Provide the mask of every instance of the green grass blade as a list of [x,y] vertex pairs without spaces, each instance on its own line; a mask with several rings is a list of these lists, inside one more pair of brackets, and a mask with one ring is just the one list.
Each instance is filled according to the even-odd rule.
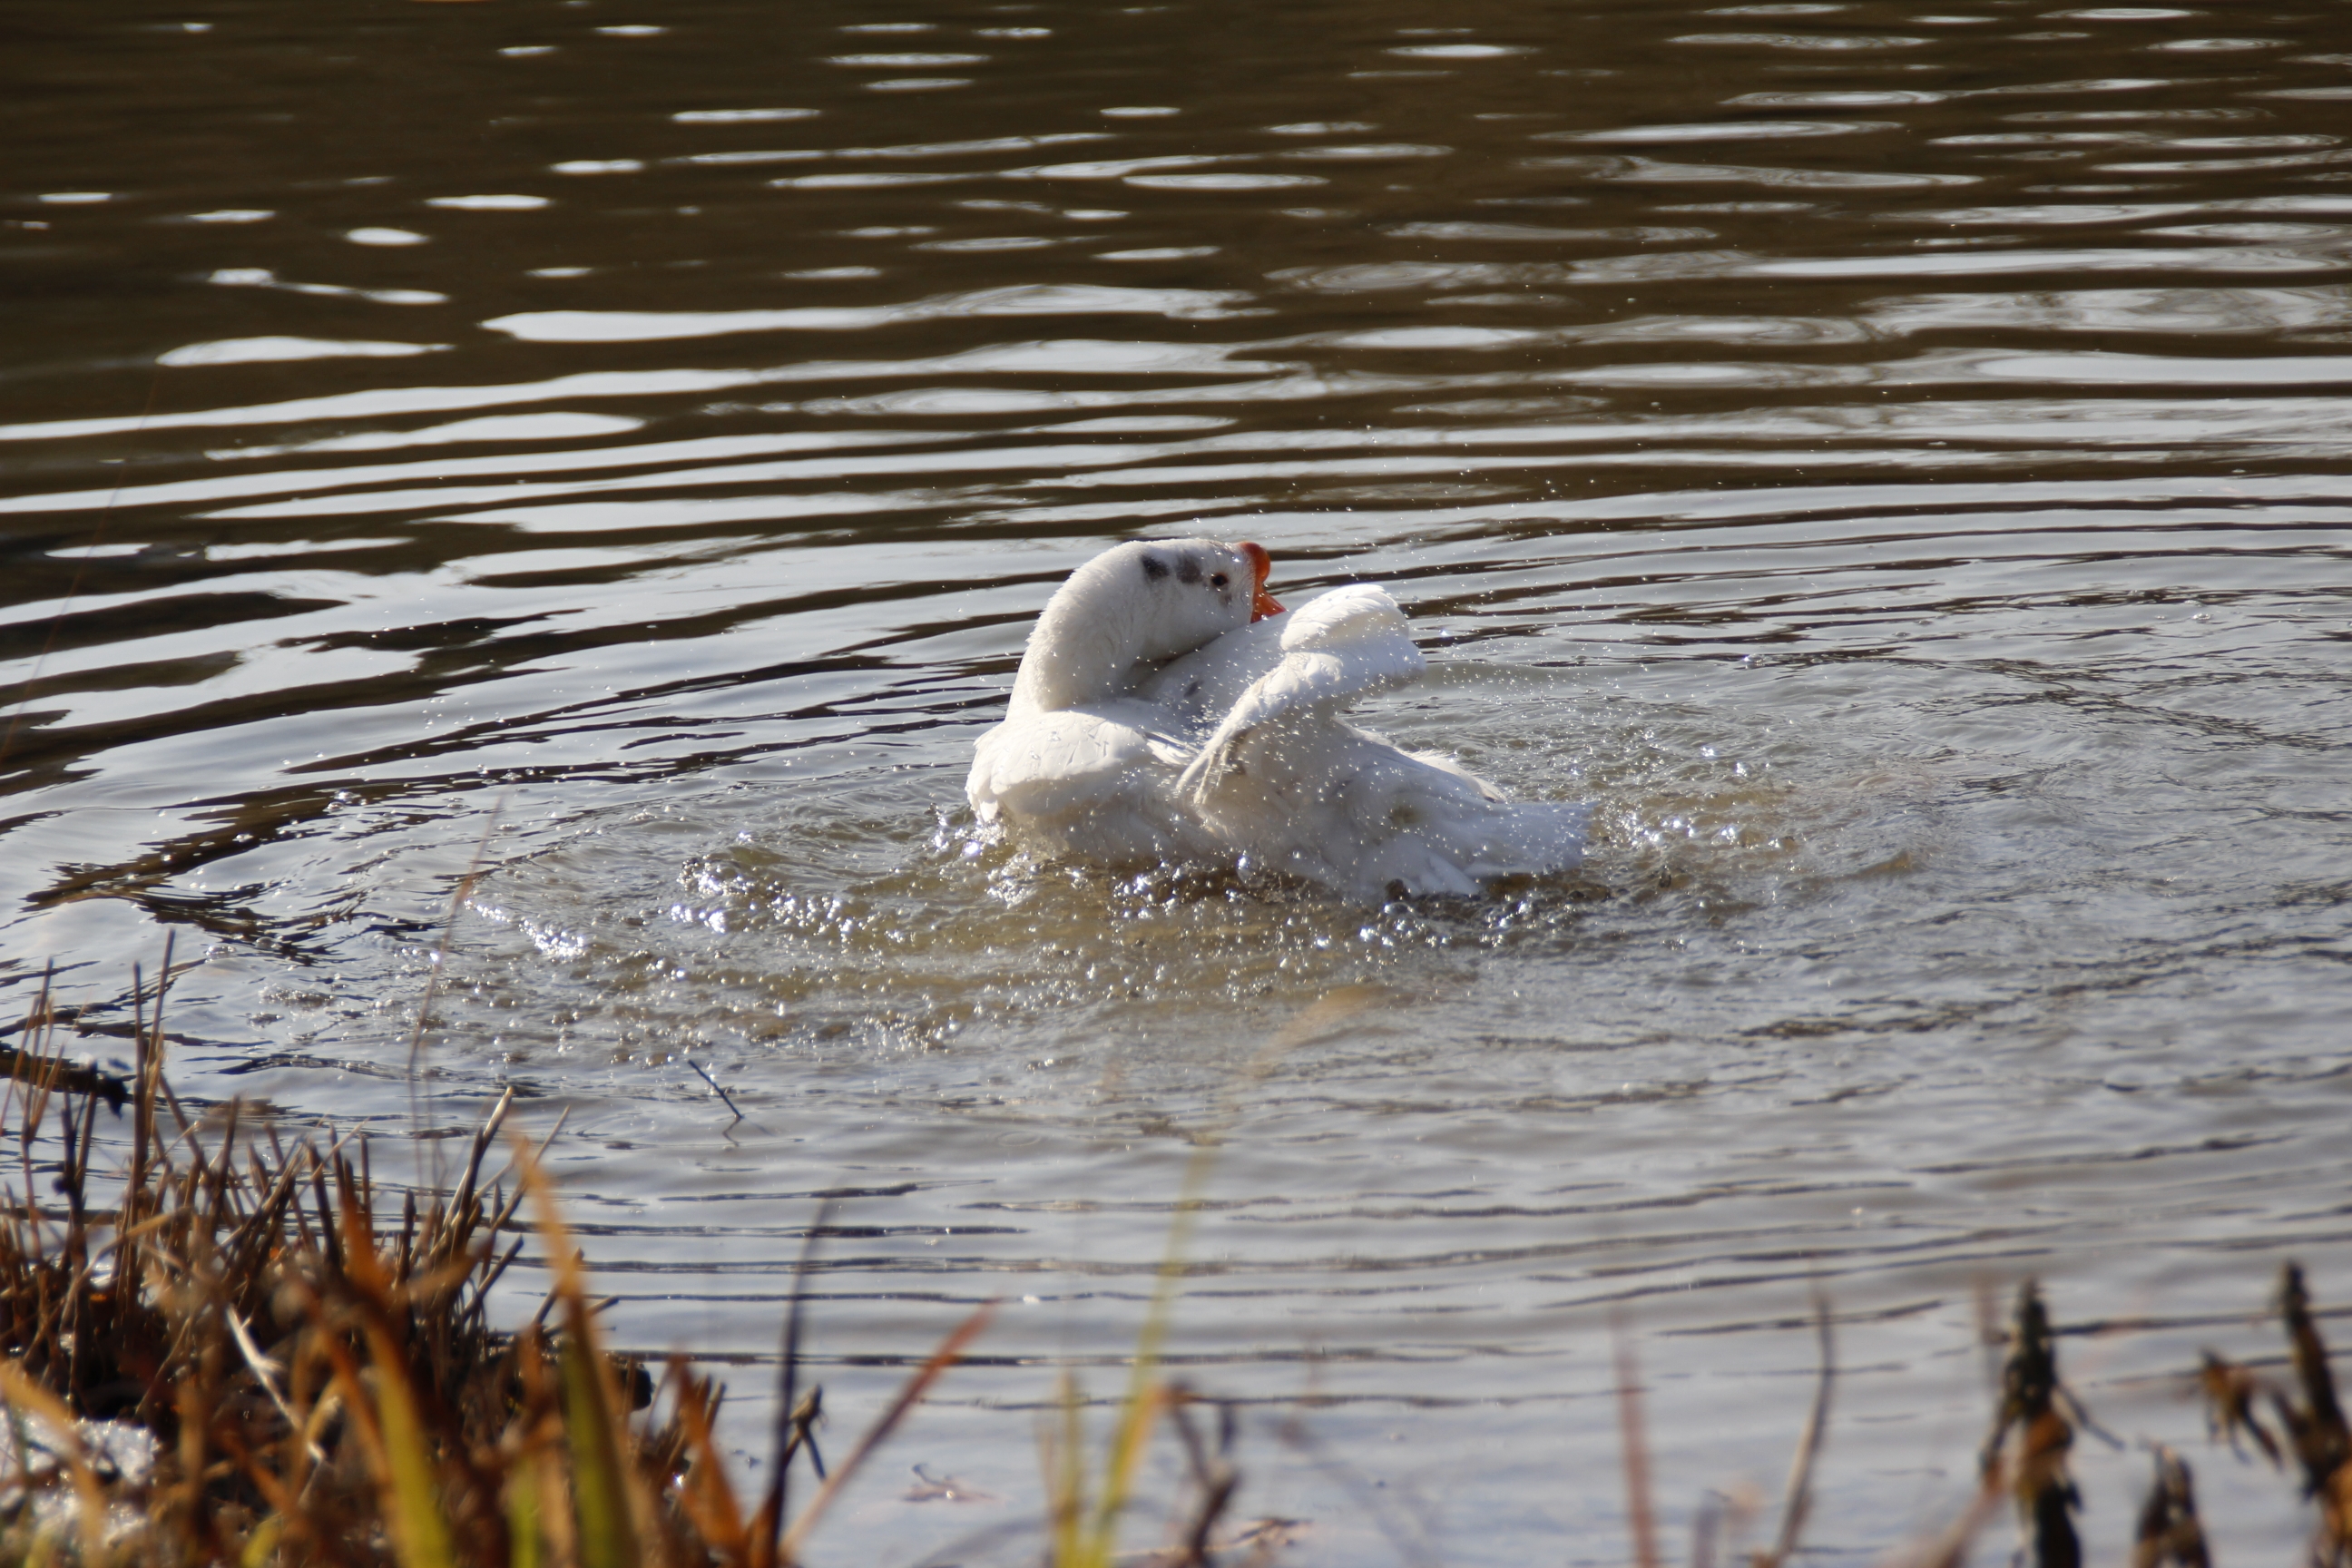
[[369,1337],[375,1364],[377,1388],[374,1401],[390,1483],[393,1535],[402,1568],[455,1568],[456,1561],[449,1528],[439,1506],[437,1478],[399,1347],[381,1330],[371,1325]]
[[582,1568],[641,1568],[623,1463],[621,1422],[608,1401],[604,1383],[592,1359],[592,1352],[577,1333],[566,1333],[561,1353],[566,1436],[573,1463],[574,1502]]
[[541,1516],[543,1505],[539,1480],[539,1468],[533,1456],[526,1452],[519,1457],[507,1474],[506,1502],[509,1544],[509,1568],[541,1568],[543,1547]]
[[265,1568],[273,1556],[286,1523],[284,1516],[273,1515],[260,1523],[247,1539],[238,1559],[240,1568]]

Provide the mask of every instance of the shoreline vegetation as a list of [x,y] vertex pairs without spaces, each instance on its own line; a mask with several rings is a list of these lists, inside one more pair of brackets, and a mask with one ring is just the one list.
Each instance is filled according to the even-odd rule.
[[[163,1075],[163,987],[134,986],[136,1066],[128,1080],[64,1061],[62,1019],[45,984],[0,1062],[0,1563],[104,1564],[383,1564],[390,1568],[782,1568],[801,1562],[831,1502],[988,1324],[992,1303],[954,1329],[830,1468],[813,1436],[823,1390],[801,1385],[802,1299],[797,1284],[784,1322],[775,1427],[758,1497],[741,1492],[713,1435],[724,1391],[677,1356],[657,1371],[603,1347],[587,1275],[530,1143],[505,1131],[513,1098],[502,1097],[477,1130],[454,1183],[408,1188],[375,1179],[363,1137],[284,1136],[233,1101],[189,1115]],[[1207,1568],[1277,1563],[1301,1521],[1229,1519],[1241,1483],[1234,1412],[1162,1375],[1156,1350],[1174,1302],[1195,1192],[1188,1192],[1107,1443],[1090,1446],[1084,1394],[1066,1372],[1043,1444],[1045,1517],[983,1543],[1026,1541],[1051,1568]],[[2085,1559],[2067,1455],[2081,1432],[2113,1444],[2060,1378],[2054,1328],[2036,1282],[2020,1288],[1975,1494],[1948,1524],[1891,1545],[1885,1559],[1918,1568],[1958,1568],[2004,1513],[2016,1520],[2021,1563],[2074,1568]],[[2275,1468],[2313,1513],[2310,1563],[2352,1565],[2352,1440],[2301,1268],[2286,1263],[2273,1302],[2288,1341],[2284,1377],[2208,1352],[2193,1373],[2213,1439]],[[1780,1568],[1796,1554],[1818,1502],[1812,1469],[1832,1425],[1836,1350],[1825,1302],[1818,1314],[1822,1365],[1769,1545],[1743,1550],[1721,1509],[1701,1509],[1694,1529],[1693,1567]],[[2129,1542],[2100,1542],[2102,1562],[2124,1546],[2133,1568],[2211,1568],[2189,1464],[2169,1447],[2147,1443],[2154,1472]],[[1660,1547],[1634,1346],[1620,1334],[1617,1407],[1631,1563],[1659,1568]],[[1145,1454],[1164,1425],[1183,1456],[1189,1489],[1160,1549],[1126,1552],[1118,1543]],[[494,1322],[488,1293],[535,1240],[554,1284],[527,1321]],[[1396,1538],[1400,1562],[1436,1562],[1429,1542]],[[1318,1449],[1301,1419],[1276,1427],[1286,1444]],[[794,1508],[793,1474],[815,1489]]]

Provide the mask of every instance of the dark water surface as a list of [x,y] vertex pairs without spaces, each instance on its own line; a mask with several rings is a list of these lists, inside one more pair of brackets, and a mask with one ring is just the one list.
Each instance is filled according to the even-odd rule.
[[[1114,1385],[1196,1144],[1222,1130],[1171,1348],[1203,1390],[1309,1415],[1362,1492],[1252,1426],[1244,1510],[1313,1519],[1299,1562],[1393,1561],[1396,1536],[1456,1564],[1622,1561],[1610,1323],[1622,1320],[1648,1367],[1663,1507],[1677,1529],[1708,1489],[1776,1483],[1809,1397],[1812,1282],[1838,1307],[1844,1379],[1814,1542],[1845,1560],[1943,1520],[1966,1494],[1985,1400],[1977,1293],[2041,1273],[2063,1320],[2117,1325],[2065,1351],[2094,1411],[2119,1433],[2194,1444],[2177,1378],[2200,1343],[2268,1351],[2255,1310],[2280,1258],[2302,1256],[2325,1300],[2352,1300],[2352,5],[1391,5],[376,4],[12,8],[0,22],[0,1015],[25,1005],[47,963],[94,1032],[128,1021],[128,973],[176,932],[180,1086],[410,1134],[464,1124],[509,1083],[554,1148],[624,1342],[762,1355],[817,1192],[839,1188],[813,1324],[841,1441],[971,1302],[1006,1298],[997,1327],[831,1529],[839,1560],[908,1561],[1035,1508],[1032,1415],[1065,1359]],[[1361,907],[1203,869],[1038,867],[975,839],[961,778],[1053,583],[1138,530],[1262,540],[1286,594],[1365,577],[1397,593],[1434,667],[1371,717],[1531,796],[1599,802],[1588,872],[1486,901]],[[2300,1531],[2277,1482],[2192,1445],[2221,1551],[2279,1561]],[[2089,1533],[2118,1551],[2145,1458],[2084,1447]],[[903,1502],[910,1462],[1000,1500]],[[410,1039],[442,942],[448,945],[412,1109]],[[1012,1535],[954,1560],[1027,1559]],[[765,1390],[735,1373],[746,1437]]]

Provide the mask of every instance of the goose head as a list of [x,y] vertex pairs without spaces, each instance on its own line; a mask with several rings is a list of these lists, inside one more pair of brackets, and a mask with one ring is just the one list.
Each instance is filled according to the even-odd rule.
[[1081,566],[1051,598],[1030,637],[1013,693],[1013,706],[1051,711],[1112,696],[1129,688],[1137,664],[1174,658],[1265,616],[1284,611],[1265,589],[1271,564],[1267,551],[1254,542],[1231,543],[1197,539],[1138,541],[1116,547]]

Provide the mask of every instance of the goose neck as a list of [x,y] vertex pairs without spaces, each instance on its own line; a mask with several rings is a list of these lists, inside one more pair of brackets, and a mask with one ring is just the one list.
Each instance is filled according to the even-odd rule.
[[1013,705],[1047,712],[1114,697],[1127,688],[1142,650],[1142,631],[1131,608],[1092,603],[1097,595],[1066,590],[1048,605],[1032,633],[1016,679],[1012,700]]

